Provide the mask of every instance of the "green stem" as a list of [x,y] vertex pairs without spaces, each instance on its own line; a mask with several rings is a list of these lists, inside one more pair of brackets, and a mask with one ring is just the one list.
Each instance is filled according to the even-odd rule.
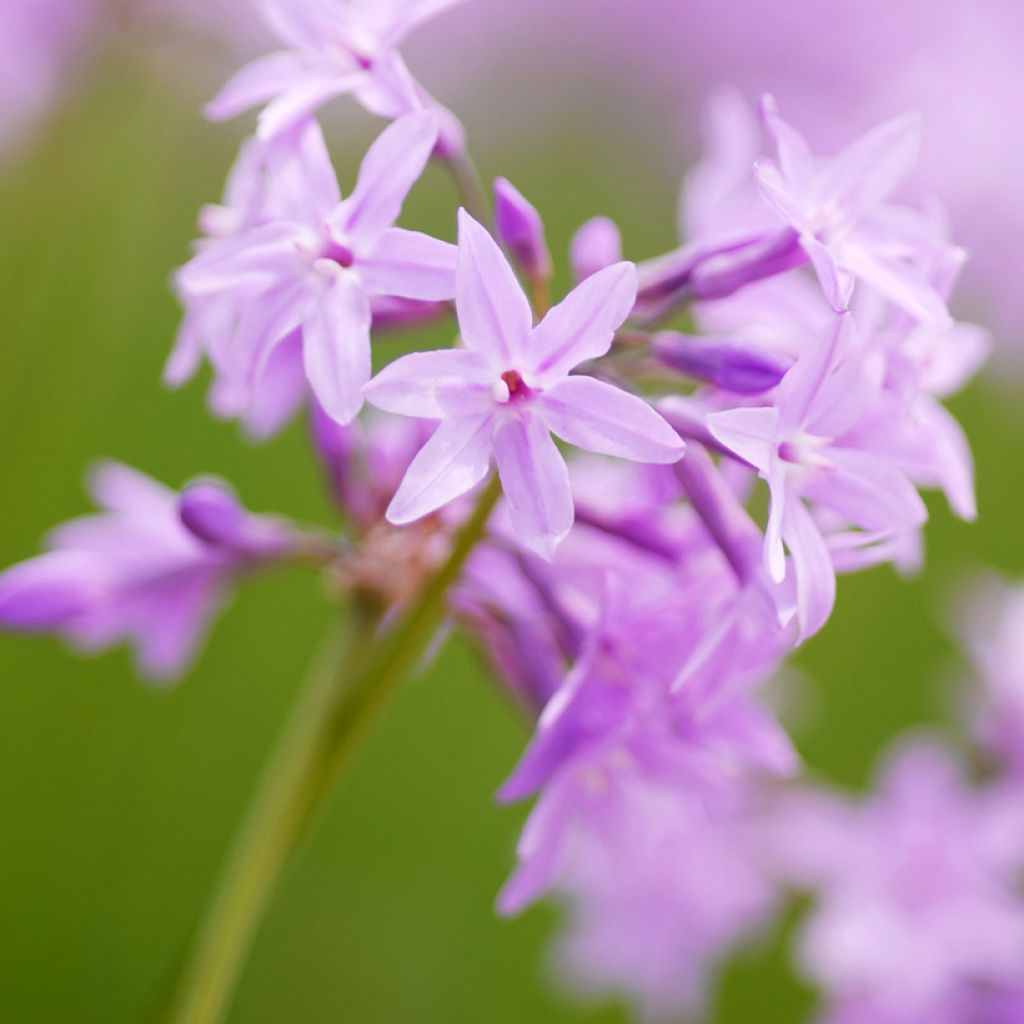
[[475,509],[455,540],[448,558],[396,622],[371,643],[366,641],[379,620],[367,611],[352,616],[347,644],[335,631],[320,656],[272,758],[241,830],[219,886],[186,957],[175,998],[164,1020],[169,1024],[216,1024],[223,1020],[277,880],[372,717],[396,685],[421,656],[444,618],[446,595],[484,531],[501,491],[496,476],[481,494]]
[[461,204],[473,218],[490,230],[491,226],[491,217],[489,205],[478,170],[468,153],[461,151],[445,157],[445,163],[453,179]]

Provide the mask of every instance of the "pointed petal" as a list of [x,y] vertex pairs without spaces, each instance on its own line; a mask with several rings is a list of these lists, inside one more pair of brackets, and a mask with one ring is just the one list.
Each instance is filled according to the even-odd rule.
[[307,378],[314,393],[326,413],[339,423],[348,423],[356,416],[362,404],[362,389],[369,379],[371,370],[370,343],[370,326],[371,316],[369,299],[351,275],[339,273],[328,285],[307,314],[302,325],[303,339],[303,357]]
[[637,275],[635,266],[628,262],[621,262],[597,272],[580,283],[557,305],[547,313],[530,338],[530,355],[538,381],[552,382],[566,376],[571,369],[583,361],[601,356],[610,348],[615,331],[629,315],[636,301]]
[[447,420],[442,423],[412,461],[399,488],[387,510],[387,520],[397,526],[412,522],[438,509],[470,490],[487,475],[490,462],[492,421],[490,415],[473,418]]
[[840,313],[847,309],[853,292],[853,279],[847,267],[839,267],[833,254],[825,245],[809,234],[801,234],[800,244],[809,258],[817,276],[826,300],[833,311]]
[[764,474],[768,471],[775,449],[779,415],[777,409],[770,407],[755,407],[721,411],[709,414],[706,418],[706,425],[714,438],[749,464]]
[[344,17],[348,4],[343,7],[334,0],[256,0],[260,15],[270,29],[289,45],[301,49],[314,51],[324,46],[325,40],[336,27],[347,28],[349,19]]
[[423,172],[437,138],[437,121],[432,113],[418,112],[403,116],[390,125],[371,146],[363,160],[355,188],[332,218],[332,223],[348,238],[357,242],[371,243],[397,220],[407,194]]
[[787,435],[800,430],[811,416],[814,403],[848,339],[852,328],[852,320],[847,313],[836,318],[799,358],[783,378],[777,390],[775,404],[779,411],[779,427],[781,432]]
[[783,541],[783,527],[788,506],[799,503],[799,497],[789,494],[787,469],[781,460],[775,459],[767,475],[770,498],[769,513],[765,529],[764,546],[765,564],[772,579],[777,583],[781,583],[786,575],[785,555]]
[[798,499],[787,504],[783,527],[784,537],[792,557],[797,593],[797,611],[801,640],[805,639],[817,632],[827,621],[834,605],[836,588],[835,574],[825,541],[808,511]]
[[208,119],[216,121],[229,119],[256,105],[265,103],[308,78],[311,63],[301,55],[292,51],[280,51],[260,57],[241,68],[221,89],[204,109],[204,114]]
[[101,560],[83,552],[69,550],[46,553],[13,566],[0,573],[0,628],[21,631],[45,631],[59,629],[67,625],[103,595],[103,564]]
[[773,159],[761,158],[754,163],[753,172],[758,191],[764,200],[772,207],[789,223],[801,231],[809,224],[802,196],[795,193],[790,183],[783,175],[777,163]]
[[493,374],[484,358],[477,353],[458,349],[412,353],[393,362],[376,375],[364,388],[364,395],[370,403],[389,412],[401,415],[432,419],[445,419],[451,416],[462,418],[485,414],[496,405],[492,394]]
[[582,376],[572,376],[563,379],[537,397],[536,402],[539,413],[551,431],[564,440],[586,450],[647,463],[673,463],[683,455],[684,445],[679,436],[647,402],[605,382]]
[[249,404],[243,415],[243,421],[246,433],[252,440],[262,441],[277,433],[291,418],[302,403],[308,388],[303,359],[302,333],[296,330],[273,347],[272,351],[257,369],[252,383]]
[[503,489],[513,526],[520,543],[547,560],[551,560],[558,545],[571,529],[574,516],[573,503],[567,466],[542,420],[535,416],[526,421],[511,416],[500,421],[495,428],[493,442]]
[[393,1],[389,6],[395,9],[390,13],[387,30],[383,34],[383,41],[386,46],[393,47],[397,45],[417,26],[465,0],[401,0],[397,2]]
[[365,71],[345,72],[315,69],[309,72],[270,102],[261,113],[258,119],[257,136],[264,141],[272,139],[293,127],[303,119],[311,115],[329,99],[355,89],[365,77]]
[[422,233],[399,228],[388,228],[379,238],[368,253],[359,257],[359,272],[369,294],[435,301],[452,299],[455,293],[455,271],[458,250],[452,244]]
[[921,142],[922,120],[919,114],[909,113],[879,125],[853,142],[832,159],[823,175],[818,190],[819,201],[823,203],[837,202],[854,216],[884,201],[913,168],[918,158]]
[[186,299],[232,289],[257,290],[281,283],[283,278],[299,269],[294,242],[298,233],[297,225],[280,221],[259,226],[232,237],[218,240],[206,246],[176,273],[176,285]]
[[945,325],[951,322],[946,304],[934,287],[911,265],[895,259],[887,260],[869,238],[862,235],[843,244],[842,257],[843,263],[855,275],[898,306],[923,323]]
[[815,169],[815,161],[805,140],[792,126],[781,117],[777,103],[772,95],[767,94],[762,98],[760,114],[766,130],[776,146],[780,169],[791,186],[805,196],[811,185]]
[[458,252],[456,272],[456,305],[460,329],[465,347],[487,356],[499,371],[516,368],[525,353],[532,325],[532,316],[529,304],[510,265],[489,233],[464,210],[460,210]]

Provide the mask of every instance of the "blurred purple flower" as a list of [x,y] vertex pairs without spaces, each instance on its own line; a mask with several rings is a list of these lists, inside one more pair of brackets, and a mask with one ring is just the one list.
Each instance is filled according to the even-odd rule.
[[94,651],[126,640],[134,645],[142,674],[157,680],[173,679],[187,667],[209,623],[223,603],[232,580],[242,570],[286,556],[293,546],[293,533],[281,522],[247,513],[224,486],[211,481],[192,485],[180,496],[133,469],[113,462],[101,464],[92,476],[90,489],[102,513],[66,523],[51,535],[48,552],[0,573],[0,625],[13,630],[62,633],[77,646]]
[[267,104],[259,119],[259,137],[267,139],[294,126],[330,99],[349,92],[371,112],[391,120],[419,110],[432,110],[444,128],[442,134],[448,147],[461,146],[461,129],[451,115],[435,103],[412,76],[395,47],[421,23],[462,0],[374,0],[358,3],[341,0],[261,0],[259,7],[267,26],[288,48],[259,58],[242,68],[206,107],[207,116],[215,120],[230,118],[253,106]]
[[1017,794],[994,788],[974,790],[967,787],[955,758],[936,741],[920,740],[904,742],[886,762],[875,793],[860,804],[819,793],[797,798],[775,821],[784,868],[793,882],[818,894],[818,902],[802,934],[799,957],[804,973],[824,988],[830,1005],[825,1020],[910,1024],[932,1020],[964,1022],[979,1019],[969,1013],[949,1015],[954,1008],[970,1006],[979,987],[1019,985],[1024,977],[1024,903],[1016,886],[1024,859],[1024,819]]

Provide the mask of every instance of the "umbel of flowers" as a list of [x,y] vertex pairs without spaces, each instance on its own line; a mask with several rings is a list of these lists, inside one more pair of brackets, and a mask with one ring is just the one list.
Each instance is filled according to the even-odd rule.
[[[634,263],[624,259],[617,227],[602,216],[583,224],[570,247],[575,287],[551,304],[552,261],[540,213],[503,177],[489,197],[479,185],[459,122],[414,79],[396,48],[410,29],[454,0],[357,4],[333,0],[263,0],[263,15],[283,48],[242,68],[207,109],[218,120],[261,105],[257,134],[244,144],[220,204],[203,208],[195,252],[174,278],[186,314],[165,377],[176,387],[210,364],[210,410],[267,439],[298,414],[310,417],[312,448],[346,526],[342,533],[247,512],[225,483],[202,478],[177,493],[126,467],[108,462],[91,477],[99,513],[58,528],[43,554],[0,574],[0,622],[12,629],[60,633],[81,649],[130,642],[146,677],[170,680],[186,669],[227,594],[253,572],[297,560],[326,572],[345,606],[349,645],[305,691],[182,970],[166,1019],[181,1022],[221,1021],[272,885],[382,695],[417,664],[446,620],[471,635],[537,728],[500,797],[535,800],[499,910],[512,914],[544,894],[557,894],[570,909],[558,961],[568,982],[625,993],[652,1019],[701,1007],[716,964],[773,916],[788,885],[822,893],[801,944],[800,964],[826,995],[825,1020],[887,1023],[1020,1021],[1024,983],[1024,906],[1012,880],[1024,857],[1024,831],[1012,819],[1015,771],[977,790],[958,779],[949,754],[925,743],[897,754],[872,801],[859,807],[798,784],[799,758],[759,692],[796,646],[828,624],[840,574],[888,562],[903,570],[918,566],[926,511],[918,489],[940,487],[959,516],[974,517],[972,463],[962,431],[941,402],[969,379],[986,354],[985,331],[950,319],[946,303],[965,254],[947,239],[942,218],[893,200],[915,160],[921,125],[911,116],[884,123],[830,158],[813,153],[768,96],[757,114],[732,96],[713,105],[706,160],[686,181],[679,249]],[[343,95],[388,121],[344,196],[314,113]],[[400,227],[402,203],[431,160],[452,174],[463,208],[452,207],[453,242]],[[405,355],[371,374],[377,337],[449,320],[452,345]],[[1017,736],[1007,718],[987,728],[1004,747]]]

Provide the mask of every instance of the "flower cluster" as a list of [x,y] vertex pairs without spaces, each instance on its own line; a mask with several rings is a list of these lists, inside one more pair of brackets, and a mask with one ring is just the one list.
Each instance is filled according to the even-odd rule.
[[[202,238],[174,281],[186,313],[165,377],[181,385],[206,361],[213,371],[210,407],[264,439],[307,408],[317,455],[347,526],[345,537],[326,537],[244,512],[222,484],[199,483],[176,496],[126,468],[104,468],[95,487],[105,515],[62,528],[48,553],[0,575],[0,621],[13,628],[60,631],[93,648],[132,638],[146,670],[162,676],[181,668],[227,584],[251,567],[297,558],[323,567],[341,592],[384,609],[384,626],[428,589],[496,470],[503,496],[447,597],[450,618],[480,644],[504,685],[536,720],[536,730],[501,799],[536,798],[500,908],[511,914],[547,892],[570,905],[564,969],[583,985],[627,991],[653,1015],[699,1006],[722,955],[772,916],[780,885],[766,865],[760,809],[800,770],[796,753],[761,692],[793,649],[826,625],[836,598],[836,575],[883,563],[916,567],[926,510],[918,488],[941,487],[958,515],[974,517],[972,462],[962,432],[940,401],[967,381],[986,353],[985,332],[951,320],[946,303],[964,254],[948,241],[940,214],[898,204],[898,188],[916,156],[921,124],[912,116],[885,123],[829,159],[814,154],[767,96],[757,117],[726,98],[714,105],[706,160],[686,182],[681,248],[637,264],[623,260],[617,227],[604,217],[585,223],[570,245],[575,287],[552,306],[553,261],[539,211],[504,178],[494,184],[494,214],[475,185],[461,127],[413,78],[396,47],[411,28],[452,1],[355,5],[335,0],[264,0],[261,9],[286,48],[243,68],[207,109],[218,120],[262,104],[256,135],[244,144],[221,203],[201,211]],[[911,754],[888,775],[880,798],[861,812],[811,814],[802,880],[828,893],[808,933],[806,970],[837,996],[837,1020],[916,1021],[962,997],[961,977],[1006,987],[1021,959],[1020,914],[1005,912],[1012,859],[975,799],[962,798],[940,756]],[[367,152],[349,197],[342,198],[315,111],[343,94],[390,122]],[[397,226],[404,201],[432,158],[452,173],[467,208],[452,217],[455,243]],[[404,355],[372,374],[377,337],[455,314],[458,336],[452,347]],[[925,932],[936,953],[907,984],[893,969]],[[922,848],[943,850],[928,876],[905,883]],[[917,911],[955,890],[931,934]]]

